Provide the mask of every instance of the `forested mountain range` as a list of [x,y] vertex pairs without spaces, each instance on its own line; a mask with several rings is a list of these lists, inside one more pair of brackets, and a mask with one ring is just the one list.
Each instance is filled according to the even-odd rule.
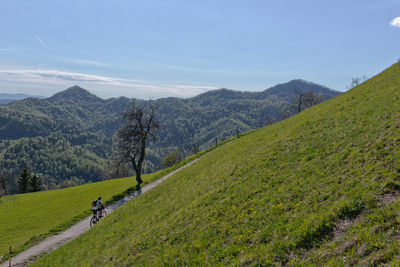
[[[7,171],[12,180],[10,185],[14,184],[20,170],[25,167],[40,176],[46,189],[64,185],[82,183],[108,178],[109,158],[112,151],[113,137],[120,125],[120,115],[133,101],[140,106],[145,104],[147,100],[129,99],[125,97],[113,98],[104,100],[76,85],[47,99],[29,98],[0,106],[0,168]],[[146,173],[161,168],[161,160],[163,156],[178,149],[185,155],[190,153],[186,145],[189,141],[199,143],[201,150],[214,144],[216,137],[218,141],[234,136],[238,131],[243,132],[275,122],[295,113],[291,108],[300,92],[313,92],[324,100],[337,96],[338,92],[323,86],[301,80],[294,80],[287,83],[280,84],[261,92],[244,92],[222,89],[207,92],[189,99],[173,98],[164,98],[152,101],[159,107],[158,118],[162,126],[158,134],[158,143],[150,143],[144,168]]]
[[42,96],[36,96],[25,94],[16,94],[4,93],[0,93],[0,106],[1,104],[5,104],[18,100],[20,100],[31,97],[40,98],[45,98]]

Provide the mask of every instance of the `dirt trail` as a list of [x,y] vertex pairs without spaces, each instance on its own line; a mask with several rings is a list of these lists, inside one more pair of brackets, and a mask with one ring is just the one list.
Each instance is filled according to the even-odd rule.
[[[76,238],[83,233],[90,229],[89,223],[91,216],[86,218],[67,229],[53,236],[47,238],[38,244],[26,250],[21,252],[17,255],[12,258],[12,266],[26,266],[28,265],[43,255],[52,251],[60,247],[70,241]],[[168,178],[177,172],[189,166],[197,161],[203,157],[204,155],[200,157],[157,180],[148,184],[142,188],[141,193],[145,193],[155,187]],[[134,192],[134,193],[124,198],[109,205],[106,209],[108,214],[113,211],[130,200],[134,198],[139,195],[138,192]],[[6,267],[9,265],[8,260],[0,265],[0,267]]]

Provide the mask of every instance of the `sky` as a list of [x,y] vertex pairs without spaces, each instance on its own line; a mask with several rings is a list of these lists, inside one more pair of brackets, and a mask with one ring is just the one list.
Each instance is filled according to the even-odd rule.
[[166,97],[189,97],[211,90],[222,88],[247,91],[258,91],[295,79],[302,79],[320,84],[344,92],[353,77],[372,77],[399,60],[400,56],[400,0],[338,0],[334,1],[306,0],[244,0],[148,0],[144,1],[128,0],[92,0],[67,1],[45,0],[0,0],[0,93],[23,93],[35,95],[50,96],[71,86],[78,85],[103,98],[123,96],[147,99]]

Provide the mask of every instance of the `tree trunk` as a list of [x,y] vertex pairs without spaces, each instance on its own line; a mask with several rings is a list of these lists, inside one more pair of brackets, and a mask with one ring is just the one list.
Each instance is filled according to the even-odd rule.
[[139,185],[143,182],[141,178],[141,175],[143,163],[145,156],[145,149],[147,133],[142,140],[141,143],[141,151],[138,162],[137,166],[136,177],[137,182]]
[[136,174],[136,180],[139,186],[141,183],[143,183],[143,180],[141,178],[141,170],[138,170]]
[[141,178],[141,171],[142,167],[140,161],[139,164],[136,164],[135,160],[136,159],[131,157],[131,162],[136,174],[136,180],[139,186],[142,182],[143,184],[143,180]]

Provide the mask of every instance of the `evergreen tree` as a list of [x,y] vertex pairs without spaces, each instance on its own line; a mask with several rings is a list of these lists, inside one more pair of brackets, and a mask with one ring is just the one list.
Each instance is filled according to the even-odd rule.
[[30,190],[31,192],[35,192],[40,191],[41,184],[39,179],[37,175],[36,174],[32,176],[29,181],[30,186]]
[[4,170],[0,172],[0,196],[5,195],[6,195],[10,192],[8,192],[9,182],[9,174],[5,171]]
[[30,178],[30,174],[29,170],[25,167],[26,168],[23,168],[20,174],[18,181],[17,180],[18,185],[19,193],[26,193],[28,190],[28,185]]

